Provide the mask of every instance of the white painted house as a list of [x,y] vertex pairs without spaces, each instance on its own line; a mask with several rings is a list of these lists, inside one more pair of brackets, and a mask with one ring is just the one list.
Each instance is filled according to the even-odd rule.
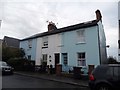
[[55,56],[53,56],[59,53],[60,53],[61,45],[62,47],[61,42],[61,34],[58,33],[58,34],[49,35],[41,37],[39,37],[37,38],[36,53],[36,65],[41,65],[41,60],[47,61],[47,64],[50,65],[50,64],[54,65],[55,63],[56,62],[52,60],[55,60]]
[[[47,62],[47,65],[53,65],[54,68],[56,68],[56,64],[61,64],[62,66],[62,70],[64,71],[68,71],[75,66],[80,67],[88,67],[88,65],[95,65],[105,64],[107,61],[106,44],[106,40],[104,30],[102,23],[102,18],[101,14],[99,10],[97,10],[96,13],[96,20],[94,20],[69,26],[57,29],[54,23],[50,22],[48,26],[48,31],[43,33],[38,34],[22,40],[21,41],[20,47],[24,49],[25,49],[27,55],[25,56],[30,56],[34,58],[36,66],[37,65],[41,65],[43,61],[44,62]],[[32,43],[30,49],[29,46],[29,40]],[[28,48],[28,52],[27,50]]]

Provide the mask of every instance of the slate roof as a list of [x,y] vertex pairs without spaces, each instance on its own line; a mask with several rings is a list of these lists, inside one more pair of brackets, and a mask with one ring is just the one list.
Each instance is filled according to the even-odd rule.
[[86,22],[73,25],[61,28],[48,32],[49,31],[42,33],[36,34],[27,38],[21,40],[19,41],[23,41],[36,38],[45,36],[59,33],[63,32],[72,31],[77,29],[91,27],[97,25],[98,20],[97,22],[97,20],[94,20]]
[[20,40],[18,39],[6,36],[5,36],[3,40],[3,44],[4,42],[8,47],[12,47],[19,48]]

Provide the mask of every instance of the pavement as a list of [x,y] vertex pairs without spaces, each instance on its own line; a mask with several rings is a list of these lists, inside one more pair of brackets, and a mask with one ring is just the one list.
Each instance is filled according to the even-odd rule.
[[84,87],[88,87],[88,78],[84,78],[84,76],[80,79],[76,79],[72,77],[68,77],[68,76],[64,74],[65,75],[48,74],[46,73],[35,72],[31,72],[19,71],[15,71],[14,74],[22,75],[31,77],[36,78],[43,79],[47,80],[60,82],[74,85],[78,85]]

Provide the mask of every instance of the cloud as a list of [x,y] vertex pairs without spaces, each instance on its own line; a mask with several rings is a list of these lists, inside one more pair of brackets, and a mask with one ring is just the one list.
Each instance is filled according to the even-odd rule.
[[2,0],[0,1],[7,2],[118,2],[120,0],[113,0],[115,1],[111,0],[96,0],[98,1],[94,0],[89,1],[91,0]]
[[118,31],[117,9],[117,2],[87,2],[81,1],[81,2],[77,0],[71,1],[62,1],[58,2],[53,0],[53,2],[49,1],[33,0],[2,0],[2,1],[0,4],[0,10],[3,15],[1,16],[3,21],[2,22],[2,26],[0,32],[0,38],[3,38],[5,35],[22,39],[29,36],[42,32],[47,31],[47,24],[49,23],[46,23],[47,20],[52,21],[56,23],[58,28],[64,27],[75,24],[91,20],[93,20],[96,18],[95,14],[95,10],[99,8],[101,12],[103,17],[102,19],[105,31],[107,42],[111,47],[108,50],[108,55],[112,55],[116,56],[118,55],[114,52],[117,50]]
[[[42,22],[45,22],[44,18],[46,10],[44,12],[44,8],[45,8],[43,4],[39,4],[35,3],[34,4],[30,3],[5,3],[4,6],[4,14],[2,26],[2,31],[7,31],[3,34],[11,32],[14,32],[25,35],[21,38],[25,38],[23,37],[36,33],[40,31],[42,26]],[[15,35],[14,33],[13,35]]]

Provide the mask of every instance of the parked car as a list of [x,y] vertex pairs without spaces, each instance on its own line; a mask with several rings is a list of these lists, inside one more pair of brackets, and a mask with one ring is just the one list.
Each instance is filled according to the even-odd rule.
[[0,62],[0,70],[2,73],[3,74],[13,74],[13,68],[6,63],[7,62],[1,61]]
[[89,86],[91,90],[118,90],[116,89],[120,90],[120,64],[110,64],[106,65],[101,65],[97,66],[89,76]]

